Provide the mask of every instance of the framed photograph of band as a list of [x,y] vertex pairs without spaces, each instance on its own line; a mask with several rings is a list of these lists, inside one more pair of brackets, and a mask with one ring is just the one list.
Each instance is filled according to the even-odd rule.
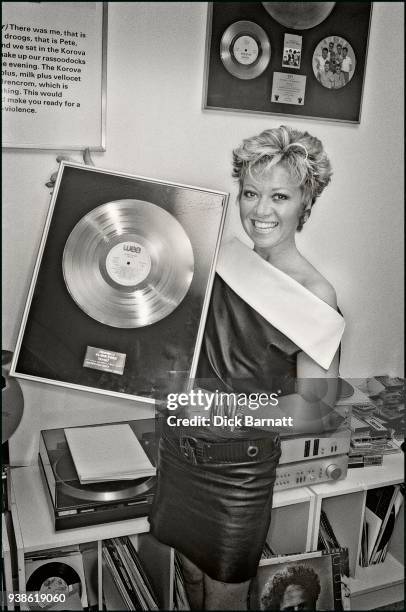
[[330,551],[325,550],[284,556],[276,556],[261,560],[256,575],[250,586],[249,597],[250,609],[259,610],[322,610],[341,611],[348,608],[344,603],[347,595],[346,578],[349,574],[348,563],[348,549],[342,548],[337,548]]
[[2,9],[2,147],[9,148],[80,150],[88,148],[94,151],[104,151],[106,146],[106,98],[108,2],[4,2]]
[[55,186],[11,367],[11,374],[22,378],[155,403],[167,393],[183,391],[195,373],[228,197],[226,193],[99,169],[69,162],[62,162]]
[[204,83],[203,92],[203,109],[209,109],[263,113],[356,123],[360,122],[372,6],[372,2],[226,2],[211,2],[208,8]]

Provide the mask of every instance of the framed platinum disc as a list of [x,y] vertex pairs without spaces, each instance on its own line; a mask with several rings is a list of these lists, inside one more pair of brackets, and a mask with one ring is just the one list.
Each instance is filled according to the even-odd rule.
[[75,225],[66,242],[62,262],[63,274],[66,286],[72,298],[84,312],[97,321],[113,327],[124,328],[136,328],[150,325],[169,315],[181,302],[187,293],[193,277],[194,259],[191,243],[183,227],[170,213],[156,205],[142,200],[126,199],[106,203],[95,208],[88,213]]
[[268,66],[271,56],[271,47],[269,39],[265,31],[256,23],[249,21],[237,21],[229,26],[223,33],[220,43],[220,56],[224,66],[230,74],[244,80],[253,79],[261,75]]

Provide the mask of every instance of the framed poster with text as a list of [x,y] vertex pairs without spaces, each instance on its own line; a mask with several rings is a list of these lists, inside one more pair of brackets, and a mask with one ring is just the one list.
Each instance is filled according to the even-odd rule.
[[212,2],[208,9],[203,108],[210,109],[264,113],[359,123],[360,117],[372,6],[372,2],[300,2]]
[[81,150],[87,148],[96,151],[105,150],[107,31],[108,8],[106,2],[4,2],[2,8],[2,147],[10,148]]

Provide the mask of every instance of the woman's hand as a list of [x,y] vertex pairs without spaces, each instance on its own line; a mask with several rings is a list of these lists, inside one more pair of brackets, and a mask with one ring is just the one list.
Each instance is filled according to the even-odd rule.
[[[91,158],[90,149],[86,148],[83,152],[83,161],[85,165],[95,166]],[[46,188],[47,187],[53,190],[59,170],[52,173],[49,180],[46,184]],[[75,162],[75,160],[68,156],[61,155],[57,156],[56,160],[59,164],[63,161]]]

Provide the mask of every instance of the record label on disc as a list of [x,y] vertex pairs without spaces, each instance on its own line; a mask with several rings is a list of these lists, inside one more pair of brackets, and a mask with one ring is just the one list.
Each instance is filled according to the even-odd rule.
[[233,49],[233,53],[235,58],[240,64],[245,65],[249,65],[255,62],[259,54],[259,49],[258,45],[256,41],[253,37],[249,36],[242,36],[237,38],[234,44]]
[[66,563],[58,562],[45,563],[37,568],[31,575],[27,582],[27,591],[38,592],[43,594],[50,593],[54,595],[63,593],[67,594],[71,591],[71,587],[76,584],[81,585],[81,580],[78,574],[74,568]]
[[145,280],[151,271],[151,259],[146,248],[136,242],[124,242],[116,244],[108,253],[106,259],[106,270],[111,279],[119,285],[128,286],[133,286],[138,284]]
[[54,595],[59,594],[69,594],[69,588],[67,583],[64,579],[57,576],[52,576],[43,581],[39,591],[39,595],[44,594],[50,594]]

